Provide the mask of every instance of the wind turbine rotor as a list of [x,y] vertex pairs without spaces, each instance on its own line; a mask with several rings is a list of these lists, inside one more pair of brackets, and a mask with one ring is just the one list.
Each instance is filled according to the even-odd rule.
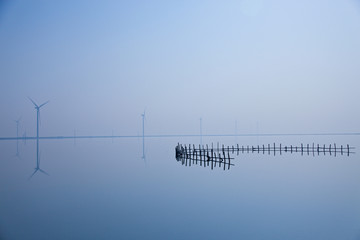
[[18,124],[19,123],[22,118],[23,117],[19,117],[17,120],[13,120]]
[[49,100],[39,106],[39,108],[40,108],[49,102]]
[[145,108],[143,113],[141,115],[145,120],[146,118],[146,108]]
[[35,108],[39,108],[39,106],[29,97],[27,98],[34,104]]
[[41,126],[41,119],[40,108],[45,105],[49,102],[49,100],[47,101],[39,106],[38,105],[39,117],[39,123]]

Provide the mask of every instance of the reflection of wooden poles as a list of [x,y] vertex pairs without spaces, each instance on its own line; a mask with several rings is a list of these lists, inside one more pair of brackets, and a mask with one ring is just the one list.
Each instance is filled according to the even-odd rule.
[[229,153],[228,154],[228,171],[230,168],[230,163],[231,165],[230,160],[231,159]]
[[307,155],[309,155],[309,144],[307,144]]
[[313,143],[313,157],[315,157],[315,154],[314,149],[315,143]]
[[341,144],[341,155],[343,155],[343,146]]
[[282,147],[280,143],[280,155],[282,154],[282,148],[281,147]]

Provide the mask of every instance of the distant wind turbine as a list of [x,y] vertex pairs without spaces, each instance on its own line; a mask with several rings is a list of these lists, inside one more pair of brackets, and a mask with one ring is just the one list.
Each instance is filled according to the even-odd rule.
[[235,141],[236,143],[238,139],[237,135],[238,135],[237,120],[235,120],[235,121]]
[[26,134],[26,128],[23,134],[23,142],[26,146],[26,137],[27,139]]
[[34,105],[37,112],[37,140],[39,137],[39,128],[40,112],[40,108],[42,107],[50,101],[47,101],[44,103],[40,105],[38,105],[29,97],[28,97],[29,99]]
[[74,146],[76,146],[76,130],[74,128]]
[[202,146],[202,118],[200,118],[200,143]]
[[145,138],[144,131],[145,133],[144,128],[145,116],[145,112],[146,108],[143,113],[142,115],[141,113],[142,119],[142,139],[143,143],[142,141],[143,145],[142,143],[143,147],[143,155],[142,157],[145,161]]
[[16,122],[16,138],[17,136],[16,145],[16,156],[19,157],[19,150],[18,145],[19,131],[19,127],[20,121],[22,117],[18,118],[17,120],[13,120]]
[[43,173],[48,175],[48,173],[47,173],[41,169],[40,168],[39,148],[39,126],[40,112],[40,108],[42,107],[50,101],[47,101],[44,103],[40,105],[38,105],[29,97],[28,97],[29,99],[34,105],[37,112],[37,133],[36,137],[37,153],[37,164],[35,170],[31,176],[30,175],[30,179],[37,171],[39,171]]

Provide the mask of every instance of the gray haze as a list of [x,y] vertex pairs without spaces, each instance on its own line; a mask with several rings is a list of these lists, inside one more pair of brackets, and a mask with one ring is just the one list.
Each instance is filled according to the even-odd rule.
[[145,136],[156,134],[216,134],[359,133],[360,114],[357,108],[360,98],[360,2],[355,0],[311,1],[260,0],[216,1],[0,1],[0,137],[36,137],[37,115],[29,96],[39,105],[51,100],[40,109],[41,115],[40,136],[128,135],[143,136],[143,115],[146,111],[144,138],[37,140],[0,140],[0,239],[249,239],[360,240],[360,181],[358,153],[348,156],[321,155],[317,156],[249,154],[236,156],[229,171],[193,166],[184,166],[175,160],[175,147],[178,143],[189,144],[210,143],[254,145],[278,143],[297,145],[313,143],[347,145],[360,149],[359,135],[236,136],[218,137],[211,136],[152,138]]
[[2,110],[0,121],[1,136],[14,136],[16,132],[13,120],[22,115],[22,132],[26,129],[28,135],[35,135],[36,116],[28,96],[38,102],[51,101],[42,112],[41,135],[72,135],[75,128],[78,134],[117,134],[141,134],[141,114],[146,107],[148,133],[199,133],[199,118],[203,117],[203,133],[234,133],[236,119],[238,133],[256,132],[257,124],[260,132],[357,132],[360,118],[357,109],[360,70],[358,66],[360,51],[360,10],[358,1],[244,1],[220,2],[210,1],[171,3],[164,1],[147,2],[143,1],[106,1],[101,3],[94,1],[63,1],[59,2],[39,1],[12,1],[1,3],[0,36],[0,106]]

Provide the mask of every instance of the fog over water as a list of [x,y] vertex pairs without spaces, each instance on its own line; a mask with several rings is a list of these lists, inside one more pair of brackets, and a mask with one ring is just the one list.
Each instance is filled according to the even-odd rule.
[[[360,69],[360,2],[355,0],[335,1],[284,1],[280,0],[204,1],[65,1],[57,2],[36,0],[31,2],[17,1],[0,1],[0,239],[263,239],[360,239],[360,164],[357,151],[360,147],[360,115],[358,110]],[[273,155],[253,153],[234,154],[231,168],[227,170],[196,165],[186,166],[174,158],[176,144],[217,144],[264,146],[275,143],[284,145],[321,144],[354,147],[355,154],[334,155],[289,153]],[[49,100],[40,110],[39,153],[37,158],[36,141],[37,115],[29,96],[38,106]],[[48,139],[55,136],[108,136],[104,138]],[[38,165],[48,176],[39,170],[28,180]],[[142,115],[146,111],[144,124],[144,153]],[[129,138],[109,138],[112,136],[133,136]],[[154,135],[173,135],[169,137],[154,137]],[[17,140],[4,138],[22,137]]]

